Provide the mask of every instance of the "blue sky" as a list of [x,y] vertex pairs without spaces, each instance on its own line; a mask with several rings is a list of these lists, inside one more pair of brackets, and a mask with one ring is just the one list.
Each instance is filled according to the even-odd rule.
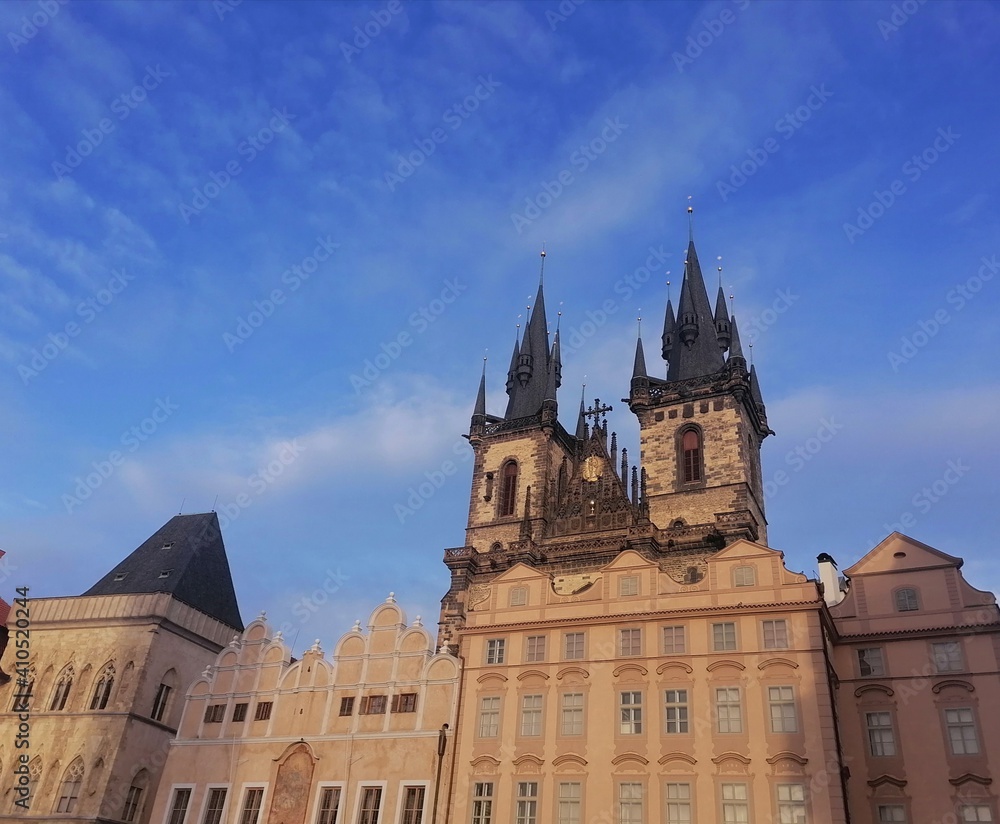
[[392,590],[408,613],[433,624],[448,581],[442,550],[463,544],[471,463],[464,440],[485,353],[490,412],[503,414],[505,372],[516,327],[537,284],[539,249],[546,243],[546,299],[552,327],[560,310],[565,350],[561,418],[572,427],[580,387],[616,406],[610,423],[633,453],[638,427],[625,405],[639,314],[652,371],[669,279],[679,284],[691,197],[698,250],[712,291],[717,256],[760,377],[772,429],[763,452],[771,546],[784,550],[790,567],[812,573],[821,550],[848,566],[894,528],[966,560],[965,573],[976,586],[1000,590],[1000,569],[990,537],[1000,479],[998,333],[1000,230],[997,175],[1000,7],[985,2],[437,3],[89,3],[44,1],[0,4],[0,532],[7,559],[3,591],[27,584],[37,596],[81,593],[174,514],[218,508],[245,620],[264,608],[300,650],[318,636],[328,645]]

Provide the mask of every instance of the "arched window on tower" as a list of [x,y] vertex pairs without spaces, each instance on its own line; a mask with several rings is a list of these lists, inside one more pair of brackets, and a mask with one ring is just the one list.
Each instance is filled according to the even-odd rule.
[[682,434],[681,445],[682,470],[681,475],[684,483],[698,482],[702,480],[702,449],[700,433],[694,429],[688,429]]
[[115,675],[115,669],[113,664],[109,663],[102,670],[97,679],[90,706],[90,710],[105,709],[107,706],[110,698],[114,683]]
[[76,807],[82,785],[84,773],[84,766],[81,758],[77,756],[64,773],[63,781],[59,793],[55,813],[73,813]]
[[501,484],[499,506],[499,517],[514,516],[517,487],[518,468],[516,461],[510,460],[502,467],[500,480]]
[[122,814],[122,821],[132,823],[141,818],[144,796],[149,780],[148,772],[144,769],[140,769],[133,778],[126,798]]

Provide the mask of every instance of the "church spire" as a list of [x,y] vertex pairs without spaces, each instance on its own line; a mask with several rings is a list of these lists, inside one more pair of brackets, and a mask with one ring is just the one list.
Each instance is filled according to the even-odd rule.
[[473,416],[480,416],[485,417],[486,413],[486,385],[485,380],[487,357],[483,358],[483,369],[477,395]]
[[546,254],[544,248],[541,253],[542,263],[536,297],[528,318],[516,357],[512,361],[512,387],[509,391],[510,399],[505,416],[507,420],[528,417],[539,414],[546,400],[555,400],[555,391],[561,382],[561,364],[558,345],[550,349],[544,298],[544,265]]
[[735,315],[733,315],[731,321],[731,340],[728,363],[733,363],[735,358],[742,361],[745,369],[746,364],[742,349],[737,323]]
[[676,320],[670,296],[670,281],[667,281],[668,293],[668,298],[666,306],[662,338],[662,358],[666,361],[670,360],[675,341],[676,331]]
[[724,352],[729,348],[731,340],[731,328],[729,319],[729,315],[724,292],[722,286],[722,274],[721,257],[719,257],[720,263],[717,268],[719,275],[719,282],[714,319],[714,323],[720,348]]
[[641,334],[641,317],[639,320],[639,330],[637,336],[636,348],[632,379],[648,377],[644,355]]
[[587,427],[586,423],[584,398],[587,384],[583,384],[581,392],[581,397],[576,432],[576,438],[580,441],[585,441],[587,436]]
[[708,375],[720,371],[725,365],[706,288],[692,235],[689,241],[677,317],[677,330],[679,339],[670,354],[668,380],[672,381]]

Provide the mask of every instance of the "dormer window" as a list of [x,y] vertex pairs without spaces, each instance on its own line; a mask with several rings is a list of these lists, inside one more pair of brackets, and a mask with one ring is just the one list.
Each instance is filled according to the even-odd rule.
[[162,545],[161,549],[163,550],[167,550],[171,549],[174,545],[174,542],[170,541],[172,542],[166,542]]
[[127,573],[116,573],[114,577],[114,582],[120,582],[125,580],[127,576]]
[[915,611],[919,609],[919,604],[916,590],[912,588],[903,588],[896,591],[895,596],[895,603],[896,611],[902,612],[909,611]]
[[166,570],[161,570],[158,577],[162,579],[162,578],[166,578],[170,576],[172,572],[172,569],[164,569]]

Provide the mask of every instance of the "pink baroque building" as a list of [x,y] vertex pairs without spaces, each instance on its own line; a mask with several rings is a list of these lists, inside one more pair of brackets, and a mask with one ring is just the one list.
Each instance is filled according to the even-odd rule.
[[837,682],[837,703],[846,765],[850,771],[850,807],[855,821],[898,822],[976,822],[997,820],[997,789],[992,776],[1000,767],[1000,622],[994,594],[974,589],[961,575],[962,560],[944,553],[895,532],[845,572],[850,582],[841,600],[830,608],[835,631],[833,655]]
[[296,661],[279,634],[272,634],[262,615],[235,638],[188,690],[178,734],[171,746],[151,820],[157,824],[222,824],[226,822],[289,824],[354,821],[368,824],[391,821],[412,824],[441,820],[449,792],[450,771],[443,769],[454,727],[460,664],[450,653],[434,653],[433,638],[417,618],[411,625],[392,595],[370,615],[366,631],[358,624],[340,638],[328,659],[317,642]]

